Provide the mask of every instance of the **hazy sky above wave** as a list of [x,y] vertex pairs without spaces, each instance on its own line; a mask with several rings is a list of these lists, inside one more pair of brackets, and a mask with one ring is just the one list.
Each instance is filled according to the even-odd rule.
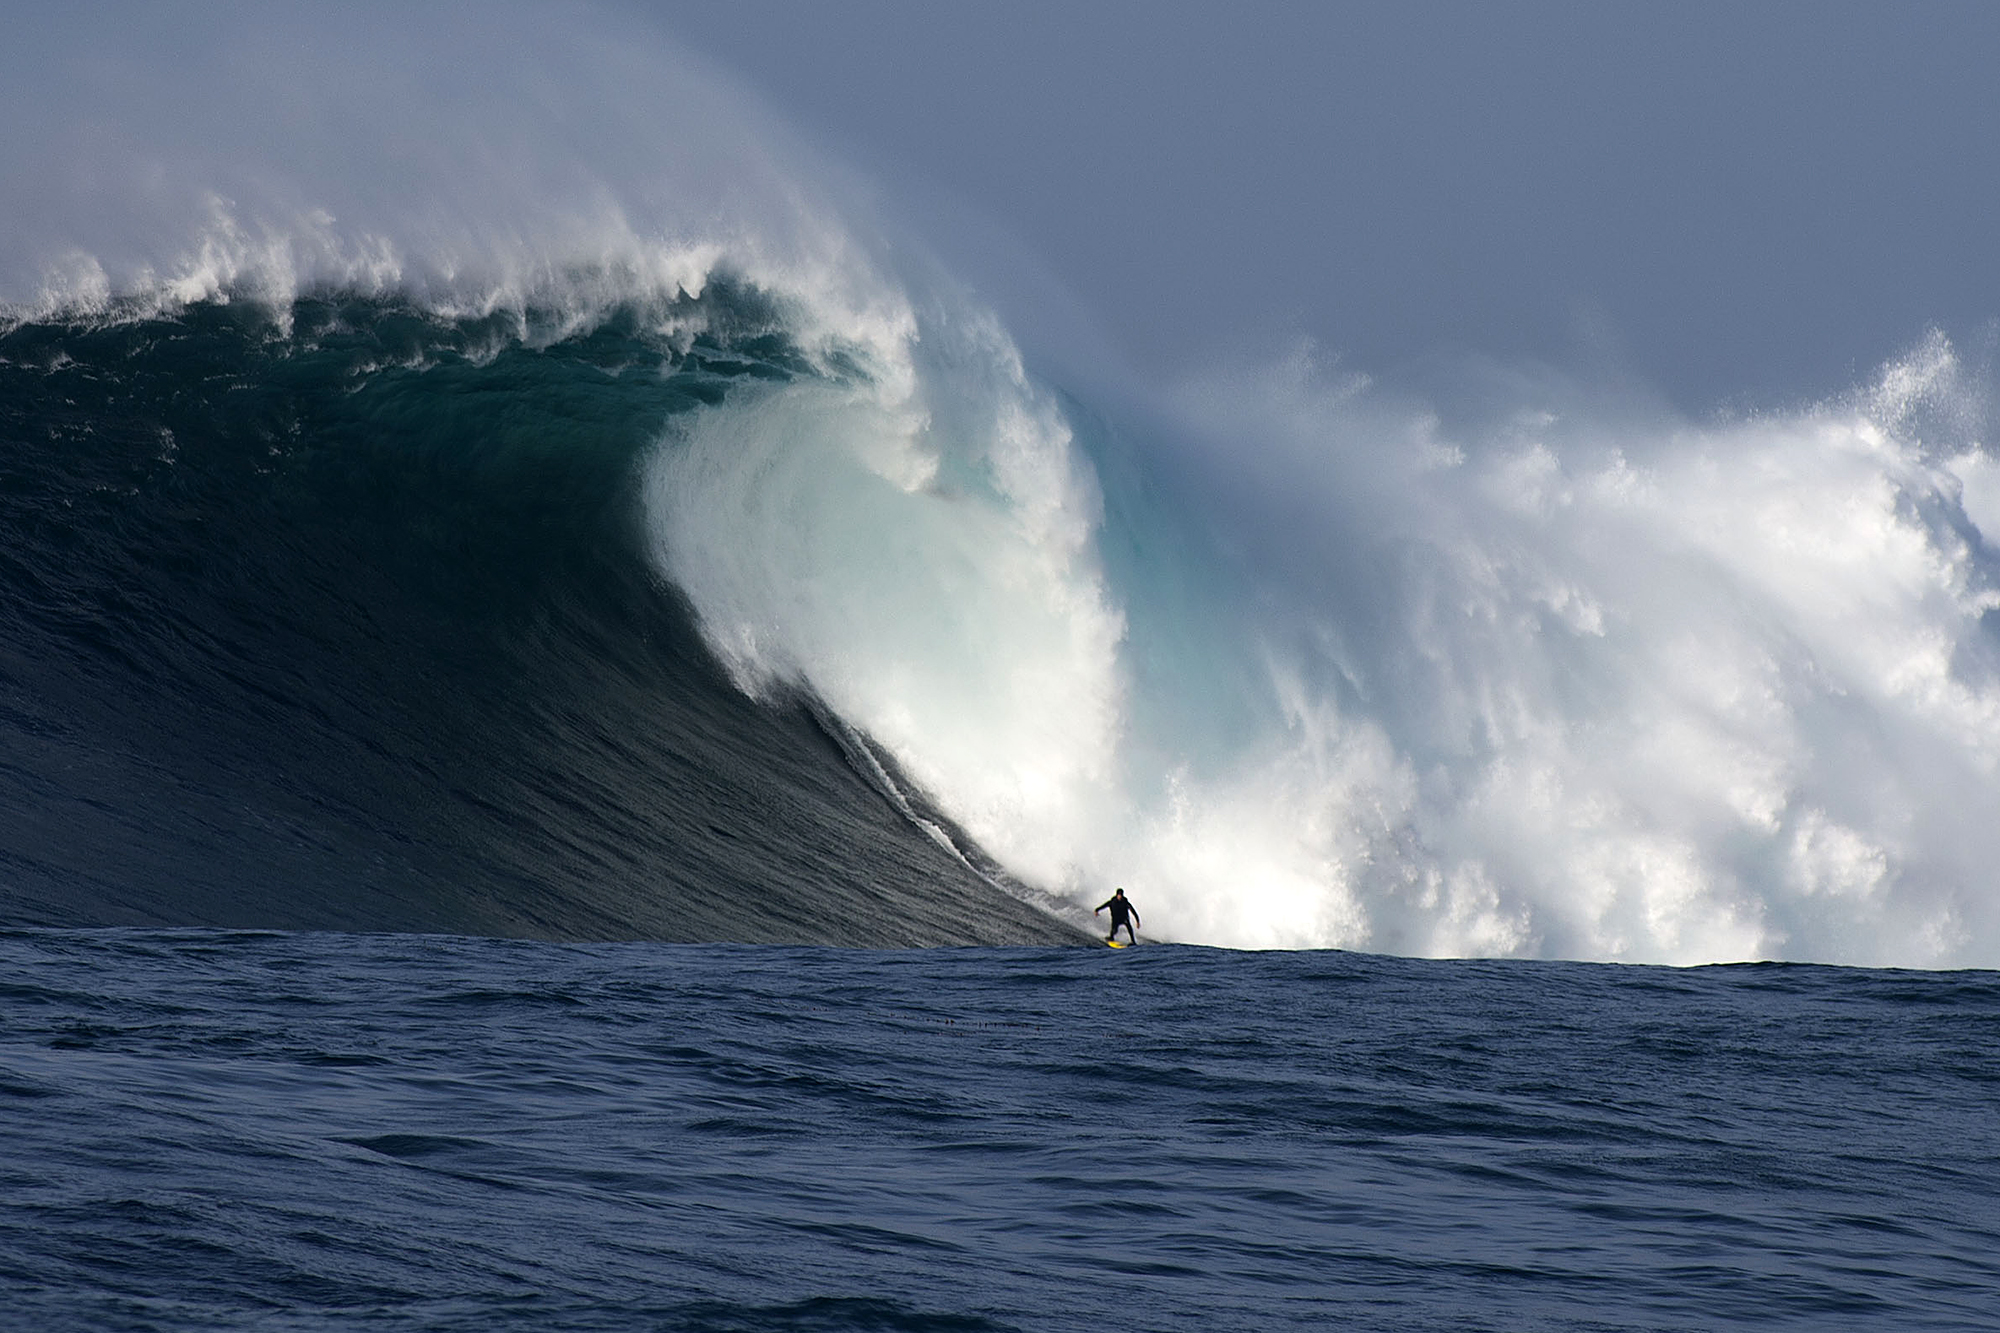
[[[941,212],[980,216],[1039,262],[1144,367],[1179,369],[1245,337],[1277,346],[1304,334],[1371,371],[1441,351],[1610,365],[1657,386],[1686,408],[1789,400],[1843,389],[1935,327],[1975,344],[2000,306],[2000,6],[1977,3],[1194,4],[1025,0],[990,7],[861,0],[802,6],[783,0],[632,0],[691,46],[745,78],[809,136]],[[977,273],[988,234],[945,226],[947,257]]]

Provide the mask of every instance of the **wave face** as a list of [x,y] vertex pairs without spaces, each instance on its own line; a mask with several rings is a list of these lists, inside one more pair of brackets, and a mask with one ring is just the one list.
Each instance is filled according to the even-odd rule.
[[6,451],[0,590],[6,875],[0,895],[16,919],[449,930],[550,936],[921,943],[1075,938],[1069,929],[1005,895],[913,827],[851,758],[840,724],[794,701],[753,705],[716,669],[681,602],[648,569],[635,501],[637,460],[667,419],[790,375],[799,361],[759,321],[758,302],[719,286],[641,321],[617,311],[582,335],[544,337],[510,317],[448,320],[385,299],[298,300],[279,327],[263,309],[202,302],[165,317],[86,324],[22,324],[0,336],[0,444]]
[[[212,65],[173,76],[220,99],[178,120],[130,116],[136,138],[91,160],[174,165],[68,181],[49,164],[94,150],[47,114],[0,165],[50,183],[5,254],[9,684],[16,896],[85,903],[74,919],[234,920],[253,883],[342,922],[702,938],[872,939],[912,914],[943,939],[961,892],[1004,914],[1024,895],[1085,906],[1123,882],[1159,935],[1208,943],[1690,962],[1755,957],[1918,965],[2000,964],[2000,917],[1986,871],[2000,853],[2000,658],[1992,624],[2000,508],[1981,382],[1935,339],[1838,403],[1693,423],[1620,388],[1474,363],[1415,394],[1282,357],[1137,400],[1080,366],[1026,357],[1001,324],[712,78],[586,14],[523,12],[473,38],[462,15],[426,16],[385,54],[328,27],[312,39],[332,74],[297,68],[299,14],[231,29]],[[96,54],[71,71],[113,112],[148,105],[163,74]],[[906,894],[896,912],[865,910],[824,886],[882,881]],[[365,73],[374,92],[332,126],[311,112]],[[773,905],[754,927],[737,913],[746,894]]]

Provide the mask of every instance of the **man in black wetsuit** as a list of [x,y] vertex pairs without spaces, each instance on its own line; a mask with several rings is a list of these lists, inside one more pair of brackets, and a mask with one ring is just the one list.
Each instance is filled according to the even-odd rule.
[[1121,887],[1115,889],[1111,898],[1094,910],[1094,916],[1109,908],[1111,912],[1111,930],[1107,938],[1107,944],[1115,939],[1118,929],[1123,925],[1131,942],[1136,944],[1136,935],[1133,929],[1134,923],[1141,923],[1136,910],[1125,896]]

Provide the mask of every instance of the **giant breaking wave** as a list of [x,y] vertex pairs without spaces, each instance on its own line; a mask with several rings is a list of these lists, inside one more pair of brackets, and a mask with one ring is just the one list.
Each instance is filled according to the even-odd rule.
[[[1912,349],[1843,401],[1697,422],[1542,372],[1467,365],[1430,399],[1377,387],[1302,349],[1135,399],[1088,367],[1045,362],[738,96],[676,54],[575,14],[515,13],[501,31],[435,15],[391,53],[328,30],[328,68],[301,72],[250,15],[176,84],[207,90],[179,117],[146,119],[164,75],[96,52],[69,73],[130,140],[85,145],[45,113],[5,160],[22,219],[5,256],[8,374],[56,386],[86,365],[106,416],[63,415],[79,395],[52,391],[10,429],[18,503],[7,518],[42,535],[89,477],[34,489],[18,475],[111,420],[123,375],[175,391],[164,348],[229,334],[235,387],[267,406],[226,462],[279,480],[189,489],[179,459],[201,447],[166,430],[103,486],[136,488],[133,506],[96,502],[38,560],[117,545],[127,579],[172,605],[201,574],[199,537],[150,546],[152,527],[293,525],[281,589],[249,579],[206,597],[251,620],[322,581],[301,515],[397,549],[383,582],[471,580],[423,595],[478,621],[522,583],[593,589],[637,577],[613,620],[622,730],[668,725],[629,695],[661,579],[748,711],[703,704],[714,750],[769,765],[795,743],[731,731],[801,704],[937,867],[939,900],[996,885],[1069,914],[1124,883],[1159,936],[1214,944],[1694,962],[1755,956],[1926,966],[2000,963],[2000,917],[1986,874],[2000,856],[2000,644],[1994,632],[2000,481],[1985,445],[1982,385],[1941,338]],[[564,779],[481,791],[496,839],[522,813],[538,836],[506,858],[517,898],[476,923],[531,931],[538,874],[580,884],[612,865],[626,895],[692,844],[764,836],[623,789],[656,780],[636,739],[612,790]],[[466,727],[367,732],[352,781],[455,800]],[[317,652],[311,623],[286,631],[310,665],[299,712],[339,711],[341,654],[409,626],[368,626],[384,593],[344,586],[329,600],[350,628]],[[16,640],[17,679],[46,677],[53,641],[112,640],[153,595],[131,586]],[[579,707],[570,648],[493,686],[506,710]],[[450,644],[397,642],[371,672],[403,691],[445,670]],[[600,635],[605,615],[557,616],[529,598],[494,634]],[[196,654],[225,699],[286,667]],[[492,543],[526,520],[501,580],[457,538]],[[757,861],[745,884],[804,874],[811,850]],[[375,99],[329,123],[314,108],[359,85]],[[9,714],[18,736],[51,726],[45,699]],[[480,848],[407,874],[465,877]],[[507,766],[510,741],[480,732],[479,765]],[[15,570],[16,610],[54,567]],[[848,938],[806,912],[793,935]],[[769,890],[804,905],[820,889],[791,881]],[[274,760],[280,786],[314,760]],[[720,908],[694,933],[731,937]],[[332,383],[368,408],[342,415]],[[113,653],[135,677],[160,664]]]

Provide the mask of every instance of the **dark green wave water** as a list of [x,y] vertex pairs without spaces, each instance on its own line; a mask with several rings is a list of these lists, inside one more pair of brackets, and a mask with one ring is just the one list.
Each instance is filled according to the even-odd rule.
[[902,944],[1076,939],[1069,928],[1002,892],[920,831],[849,761],[856,739],[802,700],[764,706],[737,693],[703,646],[683,600],[652,571],[640,541],[636,470],[672,416],[719,402],[743,382],[809,373],[757,296],[722,284],[672,310],[627,310],[567,332],[557,316],[439,318],[391,300],[308,300],[286,309],[200,303],[170,317],[13,325],[0,340],[0,919],[34,923],[173,924],[452,931],[548,937]]

